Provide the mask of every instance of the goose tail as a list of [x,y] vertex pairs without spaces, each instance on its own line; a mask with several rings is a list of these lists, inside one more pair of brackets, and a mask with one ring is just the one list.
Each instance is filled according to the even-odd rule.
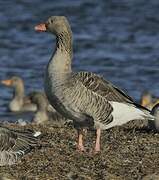
[[151,111],[145,107],[139,104],[134,103],[134,105],[144,113],[142,116],[147,120],[152,121],[156,120],[155,119],[155,117],[154,113],[151,112],[153,111]]

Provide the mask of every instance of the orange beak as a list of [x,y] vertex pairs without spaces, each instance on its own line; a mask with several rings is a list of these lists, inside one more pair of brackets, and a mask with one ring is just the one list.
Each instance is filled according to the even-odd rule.
[[8,79],[9,80],[2,80],[1,83],[7,86],[11,86],[12,84],[12,80]]
[[35,29],[35,31],[41,32],[45,32],[47,30],[46,25],[45,23],[40,23],[42,24],[36,25],[34,29]]

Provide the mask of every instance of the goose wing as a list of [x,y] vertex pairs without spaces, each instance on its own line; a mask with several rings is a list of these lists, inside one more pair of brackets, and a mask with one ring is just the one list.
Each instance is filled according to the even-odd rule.
[[86,88],[92,91],[100,96],[104,97],[107,101],[112,101],[121,102],[130,103],[134,104],[134,103],[133,99],[115,86],[100,76],[90,72],[78,72],[73,74],[74,78],[81,82]]
[[32,146],[35,146],[37,143],[37,139],[31,134],[33,133],[28,132],[24,132],[12,130],[5,127],[0,127],[0,165],[13,164],[17,161],[19,157],[25,154],[31,150]]

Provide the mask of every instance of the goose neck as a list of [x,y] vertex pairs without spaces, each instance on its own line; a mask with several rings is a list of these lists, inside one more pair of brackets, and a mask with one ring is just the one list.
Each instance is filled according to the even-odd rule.
[[73,53],[72,46],[72,33],[70,32],[63,32],[61,33],[56,35],[56,44],[57,50],[58,48],[61,52],[66,53],[67,53],[68,57],[69,55],[71,60],[72,58]]
[[52,56],[48,66],[48,70],[49,74],[53,74],[52,73],[55,75],[58,74],[66,74],[71,72],[71,64],[73,52],[72,49],[72,38],[71,33],[69,33],[63,32],[65,33],[58,34],[56,37],[56,47],[55,51]]
[[47,108],[48,104],[44,98],[39,98],[36,103],[38,111],[41,112],[47,112]]
[[24,96],[24,92],[25,94],[24,89],[24,85],[22,84],[18,84],[14,89],[14,94],[13,92],[14,96],[13,94],[14,98],[18,99],[22,99]]

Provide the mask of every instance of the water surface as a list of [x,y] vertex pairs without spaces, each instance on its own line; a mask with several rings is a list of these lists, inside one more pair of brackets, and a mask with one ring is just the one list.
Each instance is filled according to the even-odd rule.
[[[0,76],[0,80],[11,77],[13,75],[19,75],[25,80],[26,94],[33,90],[43,90],[43,77],[45,69],[52,52],[55,47],[55,39],[52,35],[45,33],[38,33],[34,32],[34,26],[39,23],[45,21],[50,15],[63,15],[67,16],[71,24],[74,38],[74,54],[73,67],[75,71],[84,70],[92,71],[100,74],[113,83],[124,90],[135,99],[139,100],[141,94],[145,89],[159,97],[159,79],[158,81],[159,70],[159,15],[158,11],[159,7],[159,0],[148,1],[144,0],[99,0],[70,0],[69,1],[61,0],[56,1],[50,0],[19,0],[15,0],[9,1],[7,0],[0,3]],[[11,97],[11,90],[1,85],[0,94],[0,118],[3,119],[7,118],[12,119],[13,115],[7,112],[7,106],[8,102]]]

